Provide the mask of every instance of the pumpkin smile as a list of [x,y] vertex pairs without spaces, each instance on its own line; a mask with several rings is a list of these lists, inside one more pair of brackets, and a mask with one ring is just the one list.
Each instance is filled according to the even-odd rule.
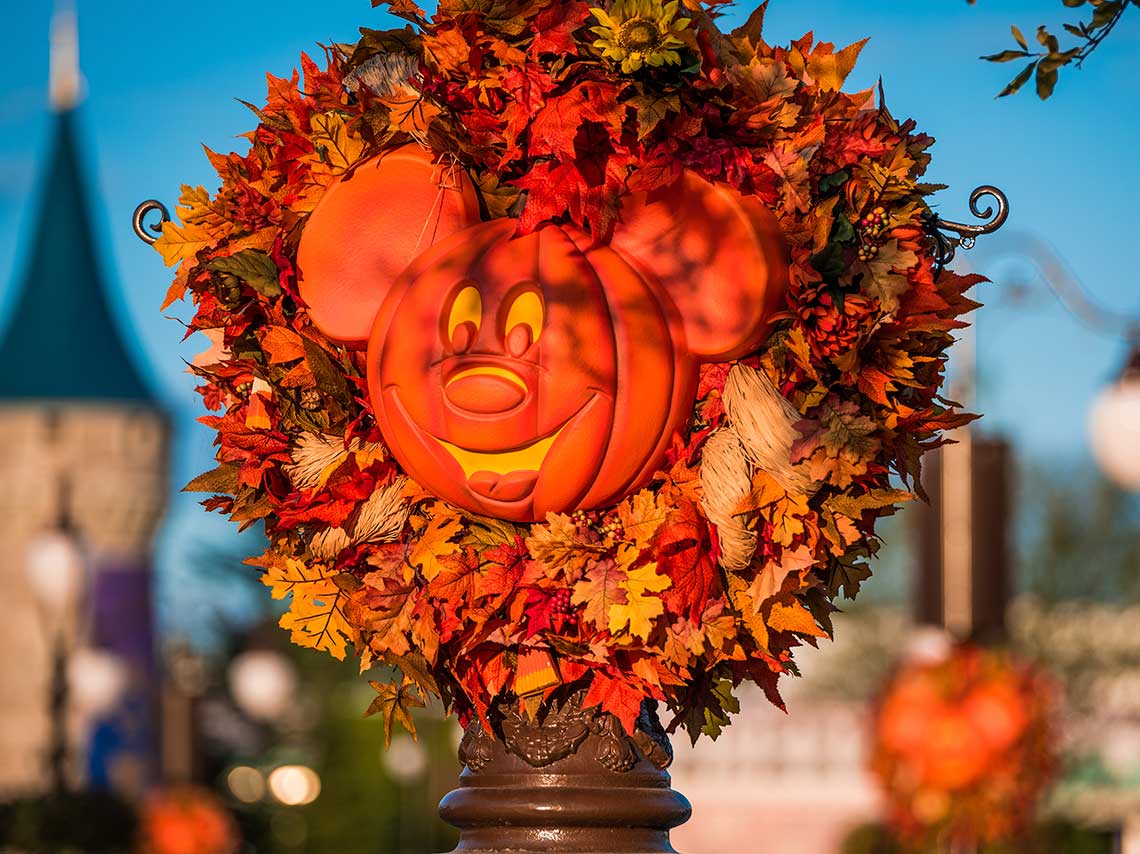
[[[592,387],[588,400],[575,413],[552,432],[524,446],[511,449],[480,451],[465,448],[417,427],[417,432],[425,439],[443,449],[462,471],[467,487],[471,492],[485,499],[508,504],[526,500],[534,491],[546,460],[559,438],[571,427],[588,415],[601,400],[610,400],[610,395]],[[403,405],[397,388],[393,387],[388,390],[389,397],[410,426],[415,423]]]
[[565,424],[552,435],[519,449],[499,452],[482,452],[465,449],[437,437],[433,437],[459,464],[469,482],[475,474],[486,472],[496,475],[508,475],[513,473],[534,472],[536,476],[551,448],[566,426]]

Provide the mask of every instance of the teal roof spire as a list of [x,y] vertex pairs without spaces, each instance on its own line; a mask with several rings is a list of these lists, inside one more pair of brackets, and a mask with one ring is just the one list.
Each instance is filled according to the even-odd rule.
[[108,293],[100,271],[89,198],[81,161],[76,112],[83,80],[79,75],[73,10],[62,11],[53,23],[51,100],[56,112],[51,149],[39,186],[39,210],[25,257],[23,278],[17,282],[13,308],[0,329],[0,401],[118,401],[149,404],[154,400],[133,362],[108,301]]

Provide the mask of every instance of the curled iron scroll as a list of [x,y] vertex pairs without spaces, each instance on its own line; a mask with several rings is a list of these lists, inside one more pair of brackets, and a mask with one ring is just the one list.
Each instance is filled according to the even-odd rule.
[[[134,230],[139,239],[152,246],[156,243],[162,232],[162,225],[171,220],[168,209],[161,202],[152,199],[143,202],[135,210],[132,221]],[[158,224],[147,225],[146,220],[153,212],[159,212],[160,220]]]
[[[977,224],[960,223],[942,219],[938,214],[928,210],[924,215],[926,233],[931,240],[934,250],[935,276],[936,280],[953,260],[959,247],[968,250],[973,248],[978,237],[996,232],[1009,219],[1009,200],[1003,191],[991,185],[984,185],[974,190],[970,197],[970,209],[972,214],[985,222]],[[988,196],[996,200],[997,208],[989,206],[983,209],[980,202]],[[955,233],[957,237],[951,237],[948,232]]]

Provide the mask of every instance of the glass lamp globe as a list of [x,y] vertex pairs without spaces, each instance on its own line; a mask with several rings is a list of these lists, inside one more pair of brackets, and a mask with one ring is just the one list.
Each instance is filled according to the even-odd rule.
[[236,655],[229,668],[228,680],[231,693],[239,708],[245,713],[256,720],[270,722],[278,720],[285,712],[296,693],[296,674],[291,664],[282,653],[269,650],[252,650]]
[[96,718],[105,715],[115,708],[125,692],[129,681],[129,673],[125,662],[117,656],[104,650],[84,648],[73,654],[68,663],[68,680],[76,707]]
[[1140,492],[1140,370],[1130,368],[1121,379],[1099,395],[1090,412],[1089,424],[1092,450],[1097,463],[1108,477],[1125,489]]
[[26,576],[32,591],[39,602],[53,614],[61,614],[74,605],[80,598],[84,582],[85,564],[79,545],[72,536],[65,532],[56,530],[43,533],[30,543],[26,556]]

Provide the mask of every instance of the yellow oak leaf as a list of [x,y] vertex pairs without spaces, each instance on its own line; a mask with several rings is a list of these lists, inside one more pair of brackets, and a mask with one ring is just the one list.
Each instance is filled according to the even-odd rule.
[[[414,566],[419,567],[425,578],[429,582],[435,579],[444,567],[441,559],[458,551],[460,546],[451,540],[463,530],[460,518],[447,512],[442,504],[432,504],[428,511],[430,515],[426,526],[409,550],[408,561]],[[405,583],[410,582],[413,576],[412,568],[408,565],[405,569]]]
[[349,133],[343,116],[334,110],[312,117],[312,132],[311,139],[316,147],[318,156],[322,162],[328,165],[332,174],[339,175],[348,171],[363,155],[366,146],[363,140]]
[[667,516],[669,509],[659,494],[647,489],[636,493],[618,507],[618,514],[623,526],[625,539],[631,542],[640,550],[648,549],[655,535]]
[[287,556],[270,548],[261,557],[247,559],[245,563],[265,569],[260,580],[265,585],[270,588],[272,597],[279,600],[291,595],[310,598],[314,596],[338,590],[333,579],[339,572],[330,569],[319,562],[307,563],[299,559]]
[[292,596],[289,609],[279,620],[279,626],[290,631],[290,641],[299,646],[317,649],[328,653],[339,660],[344,660],[347,642],[356,642],[357,634],[344,615],[345,595],[333,580],[340,572],[318,562],[308,563],[275,551],[271,548],[262,557],[249,559],[246,563],[264,568],[261,582],[269,587],[273,598],[282,599]]
[[775,631],[792,632],[813,637],[826,637],[826,632],[818,626],[808,610],[797,602],[786,604],[777,602],[772,605],[767,624]]
[[[652,562],[628,571],[619,585],[627,592],[627,602],[623,604],[612,604],[609,610],[609,632],[615,636],[627,631],[633,637],[646,641],[653,627],[653,620],[664,613],[664,604],[661,598],[649,594],[662,592],[672,584],[668,576],[657,574],[657,563]],[[629,566],[638,558],[638,550],[631,545],[623,543],[618,555],[618,566]]]
[[168,267],[174,267],[186,261],[193,261],[198,253],[217,242],[216,238],[202,226],[189,224],[181,225],[174,221],[168,221],[162,225],[162,233],[154,244],[154,249],[159,252]]
[[217,213],[211,205],[210,193],[202,186],[192,187],[188,185],[182,185],[177,211],[177,215],[183,223],[202,227],[219,239],[229,235],[235,227],[231,221]]
[[337,590],[331,594],[316,596],[312,598],[294,596],[289,610],[279,619],[279,626],[290,631],[290,641],[298,646],[316,649],[327,653],[339,660],[344,660],[348,642],[356,644],[357,634],[344,615],[344,594]]

